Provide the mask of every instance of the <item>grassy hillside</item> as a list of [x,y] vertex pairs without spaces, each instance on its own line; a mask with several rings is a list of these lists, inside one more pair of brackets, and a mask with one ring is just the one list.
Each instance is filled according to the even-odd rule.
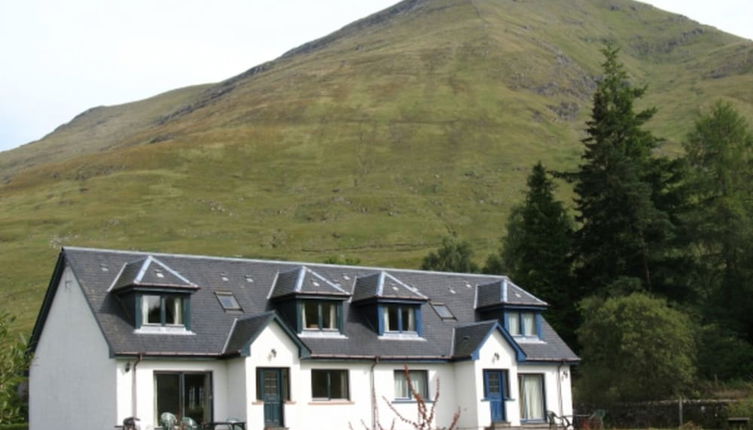
[[719,98],[731,100],[746,116],[753,118],[753,43],[637,2],[620,0],[408,0],[224,82],[176,90],[142,101],[87,111],[39,141],[0,155],[0,306],[17,314],[23,328],[31,327],[60,245],[72,245],[320,261],[334,254],[360,258],[363,264],[413,267],[445,234],[456,233],[472,242],[480,260],[498,244],[509,209],[519,200],[527,172],[538,159],[558,170],[577,165],[579,144],[601,60],[600,47],[604,40],[614,40],[623,48],[622,59],[637,82],[649,84],[647,103],[661,107],[652,128],[669,141],[662,150],[675,153],[697,110]]

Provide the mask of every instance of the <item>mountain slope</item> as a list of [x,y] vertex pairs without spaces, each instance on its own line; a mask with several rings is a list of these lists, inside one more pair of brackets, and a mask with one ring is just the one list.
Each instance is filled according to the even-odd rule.
[[622,58],[636,82],[649,84],[647,102],[661,108],[651,127],[669,140],[664,150],[675,152],[698,107],[722,97],[731,100],[747,117],[753,117],[753,43],[637,2],[618,0],[408,0],[221,83],[175,90],[143,101],[87,111],[39,141],[0,155],[0,267],[1,294],[27,326],[33,320],[57,247],[61,244],[310,260],[341,254],[360,258],[364,263],[411,267],[445,234],[456,233],[471,240],[481,258],[498,244],[508,210],[517,202],[530,166],[539,159],[552,168],[571,168],[578,162],[579,144],[601,60],[600,45],[610,39],[623,47]]

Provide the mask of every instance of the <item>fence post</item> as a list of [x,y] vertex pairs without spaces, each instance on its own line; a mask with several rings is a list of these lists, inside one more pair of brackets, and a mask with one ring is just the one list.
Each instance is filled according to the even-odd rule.
[[682,427],[683,423],[683,399],[681,395],[678,400],[678,413],[679,423],[679,427]]

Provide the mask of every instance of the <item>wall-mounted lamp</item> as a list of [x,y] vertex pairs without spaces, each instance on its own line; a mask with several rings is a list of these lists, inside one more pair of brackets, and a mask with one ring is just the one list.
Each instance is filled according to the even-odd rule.
[[268,356],[268,360],[270,360],[276,357],[277,356],[277,352],[276,349],[272,348]]
[[493,362],[495,362],[499,360],[500,358],[500,354],[497,352],[496,351],[493,355]]
[[131,367],[131,363],[129,360],[126,364],[125,369],[125,373],[128,373],[130,371]]

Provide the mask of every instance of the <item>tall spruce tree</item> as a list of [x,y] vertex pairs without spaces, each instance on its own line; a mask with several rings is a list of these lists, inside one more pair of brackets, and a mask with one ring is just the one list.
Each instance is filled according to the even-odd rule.
[[573,318],[575,314],[575,302],[570,295],[570,254],[572,234],[572,223],[562,203],[556,200],[554,196],[555,185],[547,175],[545,167],[539,162],[532,169],[527,181],[527,190],[524,202],[514,208],[507,224],[507,234],[504,239],[499,255],[491,255],[484,270],[488,273],[506,274],[515,282],[553,306],[547,314],[548,320],[566,340],[575,340]]
[[644,288],[665,294],[666,285],[662,285],[667,272],[661,263],[668,253],[674,218],[669,207],[663,207],[669,202],[667,185],[675,176],[661,172],[671,165],[667,160],[654,157],[653,152],[660,141],[644,128],[645,123],[656,113],[654,108],[635,112],[634,103],[645,94],[646,87],[632,87],[622,64],[618,60],[618,48],[608,44],[604,49],[603,76],[594,95],[591,118],[587,123],[587,137],[583,140],[585,150],[579,170],[568,176],[574,182],[575,200],[580,228],[576,233],[574,250],[577,275],[584,296],[603,288],[619,278],[630,277],[640,279]]
[[705,287],[705,297],[710,299],[703,308],[712,312],[711,317],[730,329],[746,334],[749,339],[753,339],[753,315],[749,312],[753,305],[753,270],[749,267],[753,257],[753,190],[750,185],[753,180],[753,134],[746,120],[728,103],[718,102],[708,112],[698,118],[684,145],[688,187],[692,205],[688,213],[688,222],[697,258],[696,283]]

